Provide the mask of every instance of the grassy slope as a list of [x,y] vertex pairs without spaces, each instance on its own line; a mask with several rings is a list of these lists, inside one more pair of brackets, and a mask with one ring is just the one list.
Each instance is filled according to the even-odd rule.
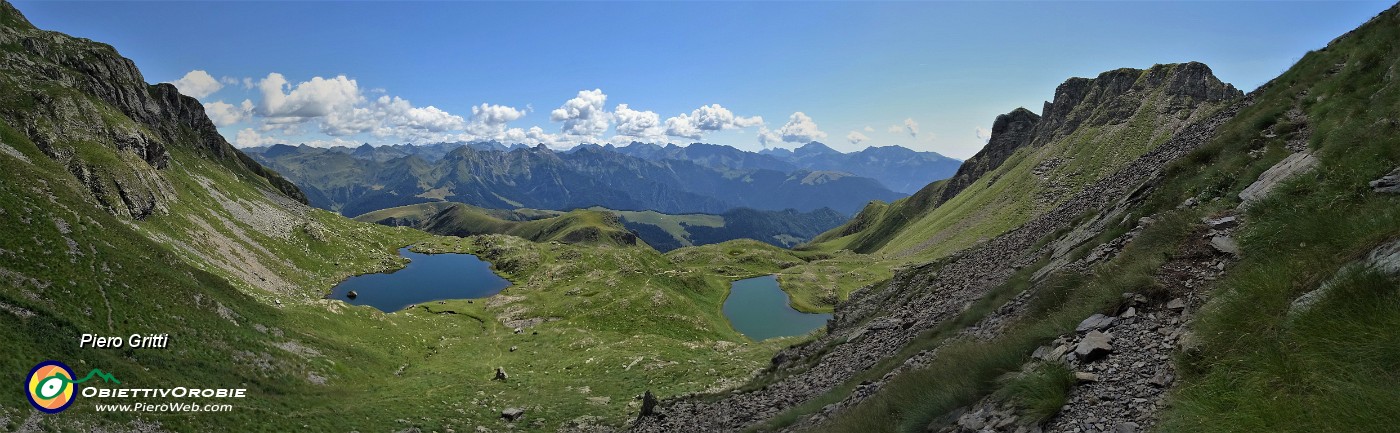
[[[1109,264],[1088,277],[1052,276],[1032,298],[1033,314],[994,340],[984,343],[956,342],[944,348],[932,366],[896,378],[877,395],[823,428],[830,431],[923,431],[931,421],[992,391],[1052,402],[1061,397],[1051,389],[1064,386],[1050,376],[1042,385],[997,379],[1023,365],[1032,349],[1062,333],[1091,313],[1113,309],[1121,292],[1139,291],[1199,218],[1235,206],[1237,193],[1285,155],[1284,144],[1301,125],[1284,114],[1295,105],[1309,114],[1312,133],[1311,145],[1322,163],[1317,170],[1287,183],[1270,198],[1250,208],[1240,235],[1244,258],[1218,284],[1215,297],[1199,315],[1194,328],[1201,347],[1177,359],[1184,376],[1162,418],[1164,431],[1391,431],[1400,419],[1400,377],[1393,366],[1400,355],[1395,329],[1400,323],[1400,283],[1367,271],[1347,271],[1344,267],[1377,245],[1400,236],[1400,196],[1373,194],[1365,184],[1400,164],[1400,90],[1395,87],[1400,60],[1400,14],[1395,9],[1324,50],[1307,54],[1298,64],[1263,89],[1257,104],[1239,113],[1210,144],[1169,168],[1167,180],[1139,213],[1161,212],[1161,218]],[[1293,299],[1329,280],[1337,282],[1335,291],[1307,313],[1291,317],[1287,312]],[[780,426],[841,396],[835,394],[777,418],[768,427]],[[1191,196],[1209,203],[1199,209],[1176,210],[1176,205]],[[974,306],[955,321],[968,325],[987,311]],[[1029,287],[1015,280],[992,294],[1013,293]],[[865,378],[879,377],[885,369],[877,368],[851,382]]]
[[[948,202],[934,207],[943,183],[931,184],[915,195],[887,205],[879,204],[862,212],[851,223],[817,238],[809,248],[824,250],[847,249],[899,259],[906,262],[925,262],[942,257],[1015,228],[1039,213],[1052,208],[1083,187],[1111,173],[1125,163],[1147,152],[1169,138],[1172,129],[1161,126],[1171,120],[1156,118],[1169,102],[1159,89],[1127,122],[1108,126],[1080,127],[1066,136],[1041,146],[1020,148],[997,169],[984,175]],[[1035,171],[1049,161],[1063,161],[1037,176]],[[1209,113],[1212,107],[1205,105],[1197,113]],[[1145,69],[1140,76],[1145,78],[1149,72]]]
[[[763,364],[783,339],[753,345],[731,330],[718,311],[727,287],[648,249],[536,244],[512,237],[434,238],[416,231],[359,223],[314,210],[304,226],[285,239],[262,235],[224,209],[210,193],[265,204],[262,193],[234,179],[235,175],[200,159],[175,155],[178,162],[167,174],[182,194],[173,213],[133,224],[115,218],[84,201],[74,180],[6,125],[2,142],[27,156],[29,164],[7,157],[0,208],[8,226],[31,225],[32,231],[6,231],[0,246],[8,256],[3,275],[14,282],[0,291],[0,331],[10,351],[0,368],[21,372],[40,359],[62,359],[79,369],[99,367],[131,385],[154,386],[248,384],[252,398],[240,402],[233,413],[197,416],[142,415],[175,430],[206,430],[231,424],[278,431],[305,425],[318,430],[391,430],[414,425],[431,429],[498,425],[498,411],[506,405],[529,407],[534,427],[553,427],[588,413],[613,426],[625,421],[633,396],[647,389],[666,395],[729,387]],[[475,252],[495,262],[517,285],[490,302],[447,302],[393,314],[316,299],[343,275],[397,266],[395,247],[417,241],[429,250]],[[240,280],[218,260],[220,247],[259,257],[261,249],[282,260],[263,277],[288,280],[296,290],[275,295]],[[172,332],[175,342],[168,351],[76,349],[78,333]],[[96,417],[91,406],[77,405],[63,417],[45,418],[56,430],[83,430],[74,423]],[[28,411],[22,397],[11,393],[0,405],[0,418],[21,424]],[[501,321],[535,317],[553,320],[517,336]],[[495,366],[505,366],[513,378],[505,384],[488,380]],[[212,179],[215,189],[194,188],[200,177]],[[222,221],[211,232],[193,220]],[[126,415],[103,415],[104,422],[124,422]],[[286,302],[276,309],[260,298],[275,298]],[[68,238],[77,246],[75,255],[65,254]]]
[[[1294,67],[1264,87],[1256,105],[1239,116],[1212,146],[1196,156],[1201,165],[1183,168],[1171,188],[1180,196],[1231,196],[1257,174],[1281,158],[1280,142],[1299,126],[1283,113],[1296,106],[1309,116],[1310,146],[1322,163],[1316,171],[1288,183],[1268,199],[1250,208],[1241,241],[1245,256],[1198,319],[1196,330],[1202,344],[1201,351],[1180,360],[1185,377],[1164,420],[1165,431],[1391,431],[1400,421],[1400,376],[1394,366],[1400,357],[1400,284],[1367,272],[1341,272],[1342,267],[1384,241],[1400,237],[1400,196],[1372,193],[1366,184],[1400,164],[1400,51],[1400,10],[1394,8],[1324,49],[1306,54]],[[1293,299],[1336,277],[1338,289],[1307,313],[1291,319],[1286,312]],[[1265,150],[1257,159],[1248,155],[1254,149]]]
[[[478,424],[502,429],[498,411],[509,405],[528,408],[527,427],[549,430],[588,414],[587,422],[621,425],[635,409],[631,397],[648,389],[665,396],[732,386],[765,364],[772,352],[792,339],[753,344],[729,328],[719,312],[727,285],[645,248],[536,244],[509,237],[443,238],[408,229],[360,223],[323,211],[290,205],[252,172],[181,143],[172,143],[170,168],[158,171],[121,171],[145,163],[99,142],[50,143],[77,151],[90,165],[118,176],[155,175],[170,188],[169,210],[138,222],[116,217],[100,209],[77,180],[10,125],[0,121],[0,225],[19,229],[0,231],[0,340],[6,341],[0,369],[17,376],[42,359],[59,359],[82,371],[100,367],[131,387],[207,386],[248,387],[250,398],[235,402],[234,412],[199,414],[95,414],[91,399],[82,399],[62,416],[34,417],[20,393],[0,394],[0,429],[11,430],[31,421],[46,430],[81,431],[140,419],[175,431],[254,430],[385,431],[413,427],[467,431]],[[331,285],[348,275],[394,269],[403,263],[394,250],[412,242],[430,250],[474,252],[493,261],[516,285],[489,301],[436,303],[393,314],[320,299]],[[168,350],[77,348],[79,334],[171,333],[173,342]],[[84,99],[99,110],[105,129],[142,128],[97,99],[56,87],[49,96]],[[5,92],[0,101],[20,111],[37,103],[25,93]],[[506,383],[489,381],[495,367],[504,366],[513,377]],[[546,320],[520,335],[509,329],[529,319]]]

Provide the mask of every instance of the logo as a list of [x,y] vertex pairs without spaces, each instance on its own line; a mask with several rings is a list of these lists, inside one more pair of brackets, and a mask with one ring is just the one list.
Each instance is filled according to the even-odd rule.
[[60,361],[48,360],[38,364],[32,369],[25,382],[26,394],[31,405],[39,411],[52,414],[60,412],[68,408],[73,402],[77,393],[77,385],[97,376],[108,382],[120,384],[114,377],[97,369],[92,370],[85,378],[75,380],[75,375],[69,367]]

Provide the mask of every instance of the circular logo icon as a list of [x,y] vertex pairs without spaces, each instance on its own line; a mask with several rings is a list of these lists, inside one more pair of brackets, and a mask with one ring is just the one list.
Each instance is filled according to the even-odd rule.
[[63,411],[73,403],[77,386],[74,382],[74,373],[68,366],[59,361],[49,360],[40,363],[32,369],[26,380],[26,393],[30,403],[37,409],[46,413],[57,413]]

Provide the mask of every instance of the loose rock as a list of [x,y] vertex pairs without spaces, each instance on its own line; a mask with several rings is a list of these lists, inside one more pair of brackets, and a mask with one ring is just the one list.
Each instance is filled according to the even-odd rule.
[[522,418],[525,410],[521,408],[505,408],[501,413],[501,418],[513,422],[518,420]]
[[1210,241],[1211,247],[1221,252],[1233,255],[1238,255],[1240,252],[1240,247],[1233,239],[1227,236],[1214,236]]
[[1400,193],[1400,167],[1398,167],[1386,175],[1376,180],[1369,182],[1369,186],[1377,193]]
[[1101,314],[1094,314],[1080,323],[1076,328],[1076,332],[1085,332],[1093,330],[1103,330],[1113,325],[1118,320],[1114,317],[1108,316]]
[[1075,349],[1075,353],[1082,361],[1089,362],[1101,358],[1111,352],[1113,348],[1110,343],[1112,339],[1112,335],[1097,331],[1090,331],[1079,343]]

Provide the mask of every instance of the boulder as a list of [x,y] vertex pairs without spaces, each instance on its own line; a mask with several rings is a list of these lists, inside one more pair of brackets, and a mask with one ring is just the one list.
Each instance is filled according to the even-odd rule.
[[348,299],[352,299],[352,300],[358,297],[358,293],[356,291],[352,290],[346,294],[346,295]]
[[1173,298],[1166,304],[1166,308],[1173,310],[1178,310],[1185,309],[1186,305],[1185,301],[1181,298]]
[[1240,248],[1237,242],[1230,237],[1226,236],[1214,236],[1210,241],[1211,247],[1223,253],[1234,255],[1238,255],[1240,252]]
[[1263,198],[1281,183],[1294,176],[1312,169],[1318,164],[1318,160],[1309,151],[1305,151],[1292,154],[1262,173],[1256,181],[1239,193],[1239,198],[1243,201],[1242,205],[1247,205]]
[[1101,358],[1109,353],[1113,350],[1111,343],[1112,339],[1112,335],[1095,330],[1090,332],[1084,336],[1077,345],[1074,352],[1082,361],[1089,362]]
[[1219,218],[1204,218],[1202,222],[1211,228],[1220,230],[1232,228],[1238,226],[1238,217],[1234,216],[1227,216]]
[[1103,330],[1113,325],[1118,320],[1114,317],[1108,316],[1101,314],[1094,314],[1081,322],[1076,328],[1076,332],[1086,332],[1094,330]]
[[501,414],[501,418],[513,422],[518,420],[522,418],[525,410],[521,408],[515,408],[513,407],[502,410]]
[[1077,381],[1082,382],[1096,382],[1099,380],[1099,376],[1097,374],[1086,372],[1075,372],[1074,375]]
[[1382,193],[1400,193],[1400,167],[1397,167],[1388,174],[1376,180],[1369,182],[1369,186],[1373,189],[1373,192]]
[[503,367],[496,367],[495,374],[493,380],[506,381],[508,378],[508,374],[504,371]]

